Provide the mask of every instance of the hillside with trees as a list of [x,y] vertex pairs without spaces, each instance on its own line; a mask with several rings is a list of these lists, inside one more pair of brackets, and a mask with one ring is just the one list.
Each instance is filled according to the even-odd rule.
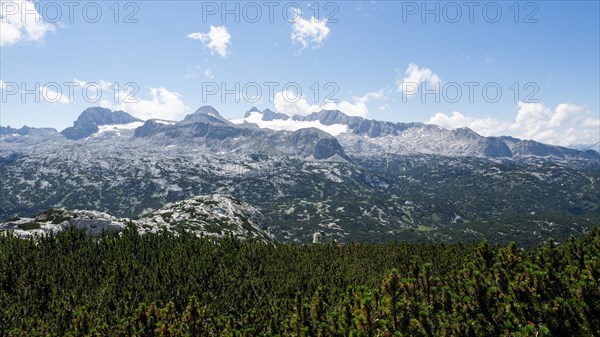
[[536,248],[525,250],[513,245],[423,243],[345,244],[330,243],[314,245],[276,244],[231,238],[210,239],[183,233],[139,234],[132,226],[122,232],[105,234],[92,238],[77,230],[69,230],[54,236],[20,239],[9,233],[0,235],[0,335],[5,336],[560,336],[600,336],[600,230],[596,228],[580,238],[572,238],[558,245],[551,240]]

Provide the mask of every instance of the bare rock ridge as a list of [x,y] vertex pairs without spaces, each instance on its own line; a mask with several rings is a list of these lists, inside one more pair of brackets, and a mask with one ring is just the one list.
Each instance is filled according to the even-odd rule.
[[[496,158],[503,157],[531,156],[565,158],[573,157],[597,160],[600,159],[598,152],[591,150],[581,151],[564,147],[544,144],[531,140],[523,140],[511,137],[484,137],[465,127],[452,130],[444,129],[438,126],[421,123],[397,123],[382,121],[370,120],[355,116],[348,116],[337,110],[323,110],[304,116],[294,116],[293,119],[299,121],[318,121],[324,125],[342,124],[348,126],[348,135],[345,134],[338,138],[346,151],[352,154],[367,150],[394,153],[402,152],[415,153],[424,153],[448,155],[467,155]],[[354,137],[355,135],[364,137]]]
[[[294,132],[263,129],[248,124],[236,125],[225,119],[213,108],[208,105],[187,116],[181,122],[167,123],[155,120],[146,121],[143,125],[135,130],[133,137],[164,145],[179,144],[191,144],[215,152],[267,153],[272,154],[297,155],[304,158],[309,157],[316,159],[328,159],[334,157],[346,160],[350,160],[336,138],[316,128],[302,129]],[[270,111],[273,118],[278,115]]]
[[[542,157],[569,158],[573,157],[596,160],[600,159],[598,152],[591,150],[581,151],[564,147],[544,144],[530,140],[523,140],[511,137],[484,137],[465,127],[452,130],[448,130],[438,126],[416,122],[408,123],[400,123],[372,120],[356,116],[349,116],[338,110],[322,110],[305,116],[297,115],[290,117],[296,122],[318,122],[324,126],[339,125],[347,126],[347,132],[338,135],[337,139],[348,154],[355,155],[362,155],[366,153],[404,153],[408,154],[421,153],[454,156],[473,156],[493,158],[505,158],[535,156]],[[257,108],[253,108],[244,114],[246,119],[253,113],[260,113],[262,121],[287,120],[289,116],[267,110],[260,112]]]

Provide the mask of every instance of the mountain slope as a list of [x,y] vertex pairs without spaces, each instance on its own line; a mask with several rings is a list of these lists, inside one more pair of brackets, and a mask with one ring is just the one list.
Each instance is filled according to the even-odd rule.
[[263,129],[247,124],[237,125],[223,119],[212,107],[202,107],[192,114],[185,117],[183,121],[172,123],[166,123],[153,120],[146,121],[143,125],[135,130],[134,137],[138,141],[144,141],[163,146],[177,145],[191,145],[211,152],[220,153],[224,152],[278,154],[283,155],[295,155],[303,158],[322,159],[334,159],[349,160],[344,150],[335,137],[315,128],[307,128],[292,132]]
[[0,223],[0,231],[11,231],[20,237],[27,237],[39,234],[46,234],[63,231],[71,227],[85,230],[86,234],[95,236],[107,231],[118,231],[123,229],[129,224],[136,226],[141,233],[156,232],[163,230],[175,231],[184,230],[194,233],[199,236],[221,237],[231,235],[240,238],[252,238],[264,241],[272,241],[272,235],[266,231],[267,227],[265,217],[253,207],[229,196],[221,195],[204,195],[164,205],[161,209],[147,213],[138,219],[118,218],[103,212],[78,210],[52,209],[44,212],[33,218],[19,218]]
[[168,147],[148,146],[126,142],[112,149],[103,143],[87,146],[71,143],[32,149],[9,162],[0,163],[1,182],[0,187],[0,220],[15,216],[31,216],[49,208],[85,209],[106,212],[118,217],[143,216],[166,204],[188,199],[196,195],[227,194],[256,206],[265,217],[270,231],[280,241],[312,242],[316,232],[322,241],[334,240],[343,241],[433,240],[454,241],[486,239],[491,242],[517,242],[528,245],[543,241],[549,235],[560,241],[570,234],[580,234],[600,222],[600,172],[597,162],[578,159],[550,160],[541,158],[495,159],[472,157],[446,157],[434,155],[390,155],[352,156],[350,161],[305,160],[297,156],[232,153],[223,154],[207,152],[200,148],[182,145]]

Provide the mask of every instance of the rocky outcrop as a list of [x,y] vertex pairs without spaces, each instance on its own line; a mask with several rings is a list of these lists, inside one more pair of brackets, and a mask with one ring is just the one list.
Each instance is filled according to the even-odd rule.
[[182,230],[192,232],[199,236],[221,237],[232,235],[241,239],[250,238],[266,241],[272,241],[273,236],[268,231],[266,219],[262,213],[252,206],[229,196],[216,194],[198,196],[166,205],[160,209],[143,215],[138,219],[118,218],[102,212],[77,210],[51,209],[33,218],[19,218],[0,223],[0,232],[9,231],[21,237],[29,237],[37,235],[56,233],[72,228],[83,230],[88,236],[98,236],[104,232],[119,231],[124,229],[128,225],[134,225],[140,233],[158,232],[164,230],[175,232]]

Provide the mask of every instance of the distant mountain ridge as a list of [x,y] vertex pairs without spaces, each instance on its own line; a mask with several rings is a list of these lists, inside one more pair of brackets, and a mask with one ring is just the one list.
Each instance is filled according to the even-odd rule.
[[154,120],[149,120],[142,126],[136,129],[133,137],[138,140],[147,140],[154,144],[165,145],[181,144],[186,145],[192,144],[196,147],[202,147],[212,152],[268,153],[273,154],[296,155],[304,158],[309,157],[316,159],[329,159],[333,157],[345,160],[350,160],[336,138],[318,129],[302,129],[294,132],[274,131],[251,126],[226,124],[217,117],[197,115],[172,124],[161,123]]
[[53,128],[41,128],[29,127],[25,125],[21,128],[13,128],[9,126],[5,127],[4,126],[0,126],[0,135],[10,135],[14,134],[23,135],[21,136],[29,135],[33,133],[43,134],[44,133],[53,133],[57,132],[57,130]]
[[[536,157],[573,158],[600,160],[600,154],[592,149],[580,150],[540,143],[532,140],[523,140],[508,136],[494,137],[484,137],[468,128],[461,128],[450,130],[434,125],[416,122],[407,123],[380,121],[354,116],[349,116],[338,110],[323,110],[303,116],[297,115],[292,116],[266,109],[261,111],[255,107],[246,112],[242,123],[226,120],[213,106],[203,106],[180,121],[166,121],[153,118],[144,122],[123,111],[114,111],[98,107],[89,108],[83,111],[73,125],[60,133],[68,140],[83,140],[97,133],[104,126],[135,125],[126,135],[132,139],[134,144],[149,142],[157,146],[188,145],[214,152],[235,152],[295,155],[305,158],[322,159],[337,158],[349,161],[348,155],[357,156],[376,153],[405,154],[427,154],[462,157],[471,156],[490,158]],[[50,140],[57,141],[56,130],[48,128],[34,128],[24,127],[20,129],[0,127],[0,134],[4,142],[16,144],[22,143],[30,145]],[[339,128],[342,132],[333,136],[327,133],[328,127]],[[284,124],[279,130],[270,128],[280,122]],[[134,122],[144,123],[139,128]],[[16,136],[26,136],[27,140]],[[247,122],[251,116],[253,122]]]
[[[348,127],[348,132],[336,136],[347,153],[358,155],[365,152],[396,153],[422,153],[455,156],[462,156],[466,155],[483,157],[498,158],[524,157],[528,156],[566,158],[573,157],[600,160],[600,153],[590,149],[582,151],[559,146],[549,145],[530,140],[523,140],[508,136],[494,137],[484,137],[466,127],[450,130],[434,125],[416,122],[410,123],[405,123],[371,120],[356,116],[349,116],[338,110],[322,110],[305,116],[295,115],[291,118],[298,122],[317,121],[326,126],[336,125],[344,125]],[[273,114],[269,111],[265,110],[262,117],[262,121],[273,121]],[[246,119],[251,112],[261,112],[256,109],[246,113]]]
[[291,118],[286,114],[282,113],[273,112],[272,110],[268,109],[263,110],[262,112],[255,107],[254,107],[245,113],[244,118],[246,118],[250,116],[253,112],[257,112],[261,114],[262,114],[262,120],[266,121],[270,121],[279,119],[282,120],[287,120]]

